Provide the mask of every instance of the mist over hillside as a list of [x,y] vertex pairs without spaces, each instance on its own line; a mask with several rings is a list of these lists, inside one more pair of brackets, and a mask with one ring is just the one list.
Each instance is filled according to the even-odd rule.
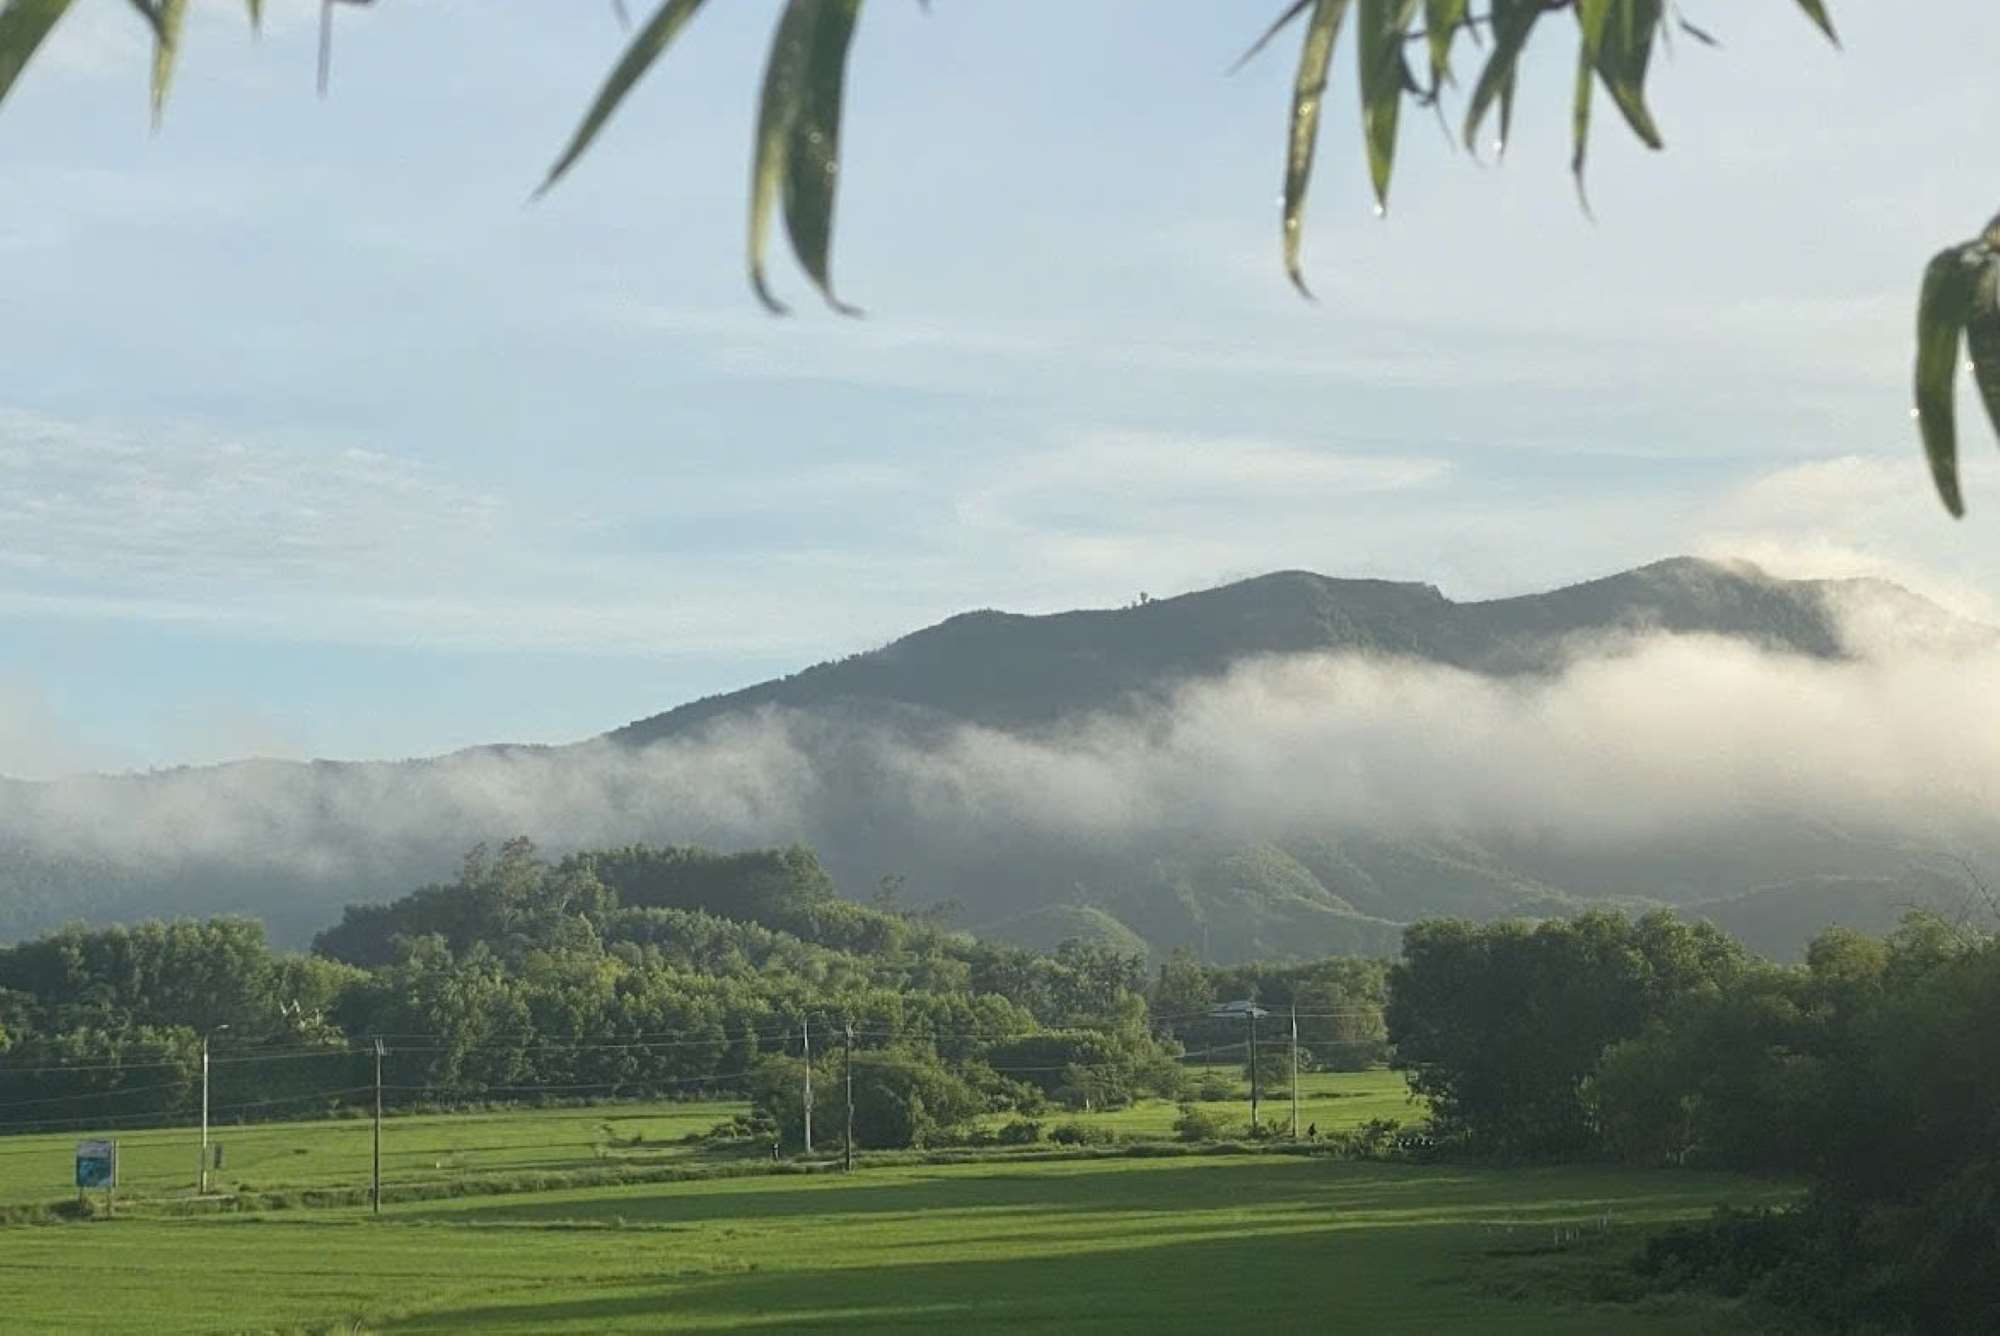
[[283,941],[302,942],[352,900],[382,899],[449,874],[468,845],[525,832],[553,852],[647,840],[738,847],[803,841],[819,850],[851,896],[900,875],[910,901],[957,900],[966,927],[1035,944],[1083,934],[1162,950],[1186,944],[1214,959],[1393,950],[1401,924],[1427,914],[1549,914],[1591,903],[1689,906],[1783,954],[1832,920],[1876,928],[1913,902],[1955,906],[2000,847],[1990,796],[2000,784],[2000,636],[1880,581],[1779,581],[1748,567],[1678,559],[1545,594],[1458,604],[1431,587],[1287,572],[1120,609],[1039,616],[970,612],[867,653],[647,718],[573,747],[489,747],[410,763],[253,762],[161,773],[0,785],[0,937],[30,936],[63,922],[233,911],[261,915]]

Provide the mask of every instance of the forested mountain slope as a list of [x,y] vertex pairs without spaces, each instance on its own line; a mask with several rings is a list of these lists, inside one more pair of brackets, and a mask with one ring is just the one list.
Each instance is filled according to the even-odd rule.
[[[0,940],[64,923],[234,911],[262,916],[279,942],[301,942],[349,902],[389,899],[449,871],[471,844],[525,834],[555,852],[644,841],[738,848],[799,843],[819,851],[844,894],[866,900],[890,876],[913,905],[952,900],[971,929],[1044,946],[1074,935],[1162,950],[1185,945],[1218,960],[1390,951],[1403,924],[1423,915],[1543,915],[1590,904],[1701,904],[1781,953],[1833,920],[1880,921],[1887,905],[1950,901],[1996,846],[1983,804],[1945,813],[1845,777],[1815,751],[1902,702],[1942,673],[1979,674],[1996,635],[1881,581],[1782,581],[1745,566],[1679,558],[1543,594],[1457,603],[1432,586],[1286,572],[1114,609],[1034,615],[964,613],[871,651],[662,713],[568,747],[490,747],[407,763],[265,762],[0,787]],[[1924,644],[1936,658],[1882,668],[1883,645]]]

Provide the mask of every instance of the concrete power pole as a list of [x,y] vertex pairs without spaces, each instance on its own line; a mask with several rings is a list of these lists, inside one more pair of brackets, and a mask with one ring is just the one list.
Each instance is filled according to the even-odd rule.
[[844,1025],[844,1051],[845,1113],[845,1133],[843,1147],[843,1172],[851,1172],[853,1165],[853,1114],[852,1061],[853,1027],[850,1019]]
[[198,1195],[206,1196],[208,1189],[209,1156],[210,1060],[210,1038],[212,1033],[230,1029],[229,1024],[223,1024],[204,1031],[202,1038],[201,1059],[201,1119],[197,1185]]
[[376,1038],[373,1043],[375,1076],[373,1138],[373,1156],[371,1198],[372,1213],[379,1216],[381,1203],[381,1142],[383,1099],[382,1065],[386,1047],[382,1039]]
[[1291,1076],[1290,1080],[1292,1113],[1291,1139],[1295,1142],[1299,1140],[1300,1104],[1300,1074],[1298,1050],[1298,1021],[1295,1001],[1291,1008],[1290,1056]]
[[813,1100],[812,1069],[812,1054],[810,1042],[810,1024],[808,1016],[802,1023],[802,1033],[804,1057],[803,1100],[803,1146],[805,1154],[810,1155],[813,1147],[812,1128]]
[[1259,1115],[1260,1085],[1258,1063],[1258,1050],[1257,1027],[1258,1011],[1253,1009],[1249,1013],[1249,1040],[1251,1127],[1254,1136],[1260,1124]]

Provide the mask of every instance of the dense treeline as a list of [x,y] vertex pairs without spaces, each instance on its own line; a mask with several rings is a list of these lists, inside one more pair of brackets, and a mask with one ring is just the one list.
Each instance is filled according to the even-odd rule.
[[1951,1332],[2000,1331],[2000,961],[2000,942],[1929,915],[1913,915],[1885,941],[1837,929],[1820,936],[1796,968],[1759,961],[1713,930],[1655,914],[1635,921],[1600,914],[1536,925],[1435,922],[1412,927],[1390,980],[1389,1033],[1414,1088],[1432,1097],[1437,1132],[1474,1151],[1528,1157],[1606,1156],[1641,1165],[1705,1165],[1803,1177],[1812,1185],[1808,1203],[1792,1212],[1723,1219],[1706,1231],[1685,1231],[1655,1244],[1647,1265],[1664,1283],[1703,1282],[1780,1301],[1844,1330]]
[[979,942],[928,917],[841,899],[815,855],[801,848],[731,854],[639,847],[579,854],[551,864],[522,839],[468,855],[459,876],[384,905],[353,907],[303,955],[271,951],[257,922],[227,919],[64,932],[0,951],[0,1128],[119,1127],[188,1118],[197,1105],[203,1036],[213,1047],[212,1098],[220,1121],[318,1114],[372,1100],[373,1040],[385,1042],[390,1105],[735,1092],[752,1096],[776,1136],[796,1149],[804,1139],[802,1032],[810,1025],[829,1081],[851,1025],[859,1144],[930,1144],[993,1112],[1112,1107],[1146,1095],[1194,1095],[1188,1064],[1242,1061],[1247,1024],[1213,1015],[1218,1003],[1249,999],[1262,1005],[1266,1088],[1291,1080],[1288,1040],[1295,1015],[1304,1067],[1353,1067],[1393,1059],[1431,1107],[1434,1140],[1447,1150],[1517,1159],[1608,1158],[1644,1165],[1697,1165],[1796,1176],[1813,1185],[1808,1204],[1792,1212],[1732,1218],[1657,1242],[1648,1263],[1661,1281],[1753,1290],[1850,1328],[1935,1331],[2000,1330],[2000,1013],[2000,942],[1917,914],[1886,940],[1828,931],[1796,967],[1762,961],[1714,928],[1661,914],[1482,924],[1429,920],[1407,930],[1401,960],[1210,967],[1181,951],[1149,970],[1140,956],[1080,941],[1043,953]]
[[914,1139],[944,1135],[979,1112],[1116,1106],[1141,1096],[1184,1094],[1183,1048],[1241,1041],[1240,1026],[1211,1035],[1193,1015],[1219,997],[1262,994],[1268,1003],[1370,1018],[1378,1036],[1358,1045],[1336,1042],[1335,1019],[1308,1019],[1330,1055],[1378,1052],[1382,968],[1342,962],[1290,971],[1209,971],[1181,959],[1151,980],[1138,956],[1079,941],[1045,954],[979,942],[923,916],[842,900],[815,855],[802,848],[719,854],[697,849],[635,847],[573,855],[551,865],[519,840],[468,855],[456,880],[424,887],[390,904],[353,907],[303,955],[272,952],[255,921],[231,919],[64,932],[0,951],[0,1127],[129,1126],[186,1116],[196,1107],[203,1036],[213,1045],[212,1100],[218,1119],[302,1116],[372,1100],[373,1039],[386,1043],[385,1097],[389,1105],[783,1090],[783,1063],[798,1059],[806,1026],[817,1032],[822,1053],[852,1024],[864,1106],[878,1095],[906,1111],[869,1134]]

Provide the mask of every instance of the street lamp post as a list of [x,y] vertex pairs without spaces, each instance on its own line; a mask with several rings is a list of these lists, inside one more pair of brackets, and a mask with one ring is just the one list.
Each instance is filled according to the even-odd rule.
[[209,1108],[210,1036],[214,1033],[227,1030],[231,1027],[225,1023],[203,1032],[201,1055],[201,1122],[197,1185],[198,1195],[207,1195],[209,1162]]

